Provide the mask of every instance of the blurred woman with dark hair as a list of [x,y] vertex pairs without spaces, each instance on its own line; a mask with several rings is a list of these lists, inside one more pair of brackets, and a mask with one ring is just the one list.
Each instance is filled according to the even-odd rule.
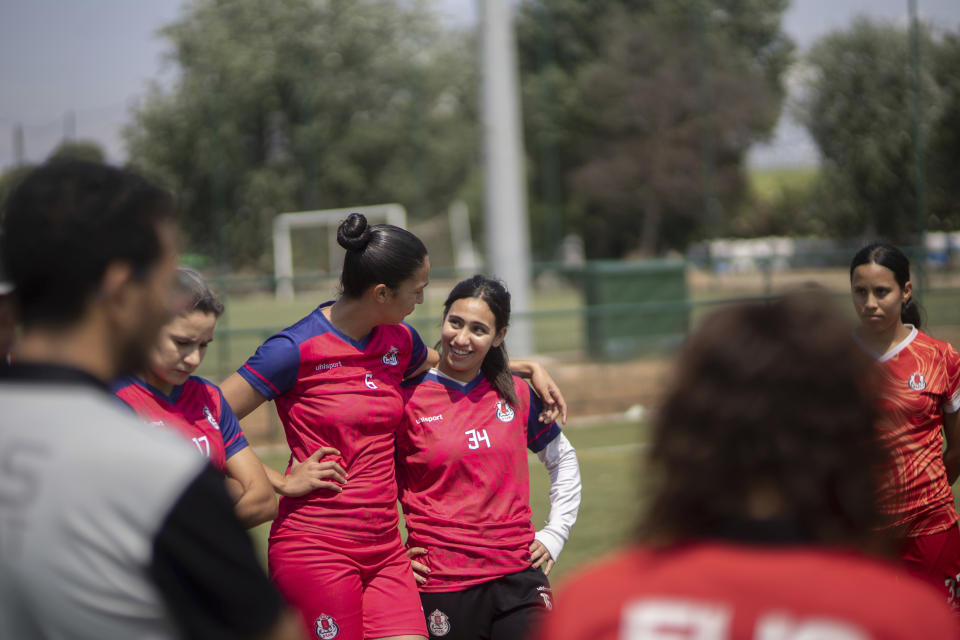
[[637,545],[569,579],[540,637],[552,640],[673,637],[887,639],[958,637],[957,622],[935,592],[883,560],[866,554],[886,547],[876,527],[882,521],[876,505],[877,475],[886,462],[885,449],[876,437],[878,378],[872,359],[856,345],[844,320],[832,310],[828,299],[810,294],[767,303],[724,308],[707,317],[683,347],[675,378],[655,423],[649,452],[651,495]]
[[960,475],[960,356],[950,344],[934,339],[921,330],[921,314],[913,295],[909,260],[897,247],[878,242],[862,248],[850,262],[851,297],[861,322],[856,332],[857,340],[878,363],[887,385],[881,420],[881,440],[891,453],[891,465],[879,498],[885,526],[898,538],[901,558],[910,572],[939,588],[955,611],[960,613],[958,586],[960,570],[960,529],[951,486]]

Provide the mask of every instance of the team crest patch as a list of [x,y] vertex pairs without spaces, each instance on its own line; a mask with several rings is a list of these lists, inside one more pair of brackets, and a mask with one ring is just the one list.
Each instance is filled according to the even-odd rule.
[[209,424],[216,429],[220,431],[220,426],[217,421],[212,414],[212,413],[207,406],[203,406],[203,412]]
[[551,591],[548,587],[541,586],[537,587],[538,594],[543,601],[545,608],[549,611],[553,610],[553,605],[551,595]]
[[509,422],[513,420],[515,415],[514,411],[509,404],[503,401],[499,401],[496,403],[497,411],[497,418],[503,422]]
[[392,346],[389,351],[383,355],[382,360],[383,363],[390,366],[396,366],[398,363],[398,348]]
[[923,391],[926,387],[926,382],[924,377],[922,373],[918,371],[914,373],[910,376],[908,380],[908,384],[911,389],[915,391]]
[[449,618],[446,614],[438,609],[436,609],[429,615],[429,624],[428,624],[431,635],[436,636],[445,636],[451,629]]
[[315,632],[317,637],[323,640],[330,640],[338,636],[339,631],[339,627],[333,617],[326,614],[322,614],[315,620]]

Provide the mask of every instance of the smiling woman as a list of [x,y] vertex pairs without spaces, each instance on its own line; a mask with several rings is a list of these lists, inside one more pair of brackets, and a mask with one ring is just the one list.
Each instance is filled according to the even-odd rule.
[[[423,613],[432,636],[443,636],[456,640],[503,640],[526,637],[528,630],[553,606],[548,575],[566,542],[579,507],[581,484],[576,453],[556,423],[540,421],[542,401],[521,379],[512,375],[504,346],[510,315],[510,294],[500,281],[478,275],[456,284],[444,303],[438,367],[404,383],[404,421],[397,435],[397,477],[408,534],[407,546],[420,590]],[[527,449],[537,454],[550,474],[550,514],[546,526],[536,533],[531,522]]]

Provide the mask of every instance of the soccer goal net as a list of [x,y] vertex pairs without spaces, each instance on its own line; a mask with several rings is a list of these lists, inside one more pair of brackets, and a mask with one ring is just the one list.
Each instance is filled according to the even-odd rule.
[[387,204],[309,211],[283,213],[276,216],[273,226],[274,273],[276,284],[276,299],[290,300],[294,297],[293,249],[291,238],[293,231],[311,228],[327,228],[329,267],[331,273],[336,273],[342,264],[343,250],[338,245],[336,237],[336,227],[351,213],[355,212],[363,214],[370,224],[384,223],[406,228],[407,224],[406,211],[402,205],[392,203]]

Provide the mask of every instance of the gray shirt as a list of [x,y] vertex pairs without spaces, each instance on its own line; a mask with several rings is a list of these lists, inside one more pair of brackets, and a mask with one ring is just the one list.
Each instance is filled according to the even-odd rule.
[[[28,371],[52,370],[65,380],[40,382],[9,373],[15,366],[0,372],[0,638],[102,638],[244,637],[263,631],[278,615],[282,604],[256,561],[245,533],[233,516],[219,477],[214,475],[204,460],[173,433],[144,426],[103,389],[73,380],[59,368],[20,366]],[[224,617],[238,620],[221,625],[217,619],[199,620],[207,611],[225,608]],[[217,573],[244,576],[233,584],[217,583]],[[257,602],[260,608],[253,621],[240,610]],[[244,620],[247,628],[229,629]],[[226,552],[239,548],[239,557]]]

